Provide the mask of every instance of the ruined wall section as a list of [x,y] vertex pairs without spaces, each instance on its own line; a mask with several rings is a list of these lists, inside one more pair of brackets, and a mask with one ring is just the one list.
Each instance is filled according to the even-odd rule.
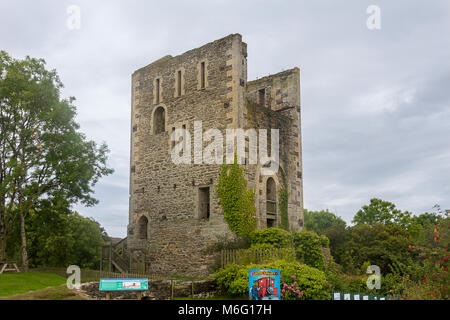
[[[303,200],[301,139],[300,102],[300,72],[298,68],[288,70],[247,83],[246,100],[246,128],[253,128],[280,129],[280,166],[286,176],[288,188],[288,213],[290,230],[299,231],[303,228]],[[260,175],[260,165],[249,165],[247,171],[249,181],[253,181],[252,185],[256,187],[257,204],[259,227],[266,227],[266,182],[268,177]],[[282,184],[281,170],[273,177],[277,186],[277,194]],[[277,226],[280,222],[279,201],[277,196]]]

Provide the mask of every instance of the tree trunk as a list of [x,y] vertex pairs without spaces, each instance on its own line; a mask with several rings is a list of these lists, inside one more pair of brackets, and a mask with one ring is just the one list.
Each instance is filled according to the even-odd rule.
[[0,230],[0,262],[5,261],[6,261],[6,230],[2,227]]
[[25,218],[23,212],[20,212],[20,224],[21,244],[22,265],[25,272],[28,272],[28,264],[27,245],[26,241],[25,224]]

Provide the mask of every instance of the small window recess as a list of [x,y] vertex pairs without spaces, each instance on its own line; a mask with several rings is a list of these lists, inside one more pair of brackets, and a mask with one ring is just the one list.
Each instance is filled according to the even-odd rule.
[[206,71],[205,62],[201,62],[201,75],[200,79],[201,83],[200,88],[203,89],[205,88],[206,76]]
[[200,187],[199,190],[199,218],[208,220],[210,216],[210,187]]

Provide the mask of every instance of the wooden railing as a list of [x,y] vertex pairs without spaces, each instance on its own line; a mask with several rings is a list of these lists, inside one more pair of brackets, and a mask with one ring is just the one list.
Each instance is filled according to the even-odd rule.
[[295,248],[262,248],[258,249],[240,249],[222,250],[221,255],[221,262],[222,268],[230,264],[239,264],[241,265],[253,263],[264,263],[272,261],[281,259],[289,261],[295,261]]
[[267,214],[276,215],[277,211],[276,205],[276,201],[268,200],[266,200],[266,212]]

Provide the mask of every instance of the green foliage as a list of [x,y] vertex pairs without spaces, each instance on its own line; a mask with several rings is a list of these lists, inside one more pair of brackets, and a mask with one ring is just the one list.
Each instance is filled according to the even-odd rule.
[[254,189],[247,189],[247,185],[242,168],[237,163],[237,156],[235,155],[234,163],[230,165],[223,164],[217,187],[217,192],[224,214],[224,218],[232,232],[239,236],[248,236],[252,231],[256,229],[256,209],[254,204],[255,200],[255,194]]
[[229,294],[233,296],[244,296],[248,293],[249,289],[248,274],[248,266],[244,265],[231,264],[220,270],[214,274],[214,281],[215,279],[217,289],[224,294]]
[[75,212],[67,215],[56,216],[58,226],[50,229],[44,229],[40,223],[41,219],[36,215],[29,232],[30,246],[30,257],[33,265],[38,266],[65,267],[69,265],[77,265],[82,268],[91,269],[95,269],[99,268],[100,254],[100,247],[104,244],[103,237],[103,231],[98,222],[90,218],[85,218]]
[[354,217],[353,222],[357,224],[367,224],[371,225],[373,224],[380,223],[388,225],[396,225],[404,227],[407,227],[411,221],[411,213],[407,211],[403,212],[400,210],[396,209],[396,205],[390,202],[375,198],[372,198],[369,205],[365,205],[358,211]]
[[370,261],[372,264],[377,265],[381,268],[381,272],[384,274],[389,272],[389,265],[396,263],[407,265],[411,263],[410,257],[409,253],[405,251],[409,244],[409,235],[407,231],[401,227],[393,225],[376,224],[372,225],[361,224],[349,228],[348,239],[345,245],[345,250],[339,260],[344,267],[348,267],[348,261],[346,257],[352,256],[352,267],[357,268],[367,261]]
[[[355,216],[354,221],[356,225],[347,228],[344,223],[332,223],[333,217],[327,211],[316,214],[322,219],[312,218],[315,214],[311,215],[306,210],[305,217],[305,226],[320,231],[330,239],[330,248],[335,262],[328,265],[325,270],[328,282],[333,290],[340,291],[370,293],[381,295],[399,295],[401,299],[448,299],[448,290],[450,286],[448,273],[449,245],[449,232],[450,218],[436,205],[437,213],[424,213],[414,217],[408,212],[401,212],[392,203],[378,199],[372,199],[370,204],[362,207]],[[381,288],[371,290],[367,288],[366,281],[369,276],[366,272],[368,265],[378,265],[381,270]]]
[[291,246],[292,239],[291,234],[287,231],[282,229],[276,228],[267,228],[265,229],[258,229],[253,231],[250,235],[250,240],[252,248],[259,247],[263,247],[286,248]]
[[[44,60],[27,57],[22,60],[13,59],[5,51],[0,51],[0,148],[1,152],[0,163],[0,260],[4,254],[4,242],[17,220],[25,221],[20,229],[22,248],[22,260],[26,270],[27,266],[26,230],[24,227],[31,211],[44,208],[51,208],[60,212],[67,211],[75,202],[91,206],[99,202],[92,196],[93,188],[100,178],[114,171],[106,166],[108,149],[105,143],[99,146],[93,141],[88,141],[83,133],[79,132],[79,125],[75,122],[76,110],[73,97],[66,99],[61,97],[62,84],[55,70],[50,71],[46,70]],[[35,144],[38,138],[41,144]]]
[[450,278],[449,273],[449,264],[450,254],[449,250],[450,242],[450,217],[438,219],[439,221],[429,232],[429,240],[421,243],[422,245],[411,247],[411,253],[415,258],[415,263],[420,266],[420,276],[416,278],[412,277],[416,283],[413,288],[420,284],[421,289],[414,297],[420,296],[421,299],[449,299]]
[[319,237],[316,233],[308,231],[301,231],[293,234],[293,240],[296,252],[297,259],[310,266],[320,269],[324,269],[325,265],[325,258],[321,248],[326,244],[327,244],[327,240],[325,236]]
[[[264,264],[253,264],[240,266],[236,265],[230,265],[216,273],[214,277],[219,290],[226,294],[237,296],[247,296],[249,292],[248,269],[280,269],[281,275],[281,283],[285,283],[291,285],[296,282],[295,286],[302,292],[302,300],[325,300],[330,298],[328,283],[326,279],[325,273],[315,268],[301,264],[297,262],[288,262],[280,260]],[[295,279],[291,277],[294,275]]]
[[308,231],[312,231],[317,233],[317,234],[325,236],[328,241],[323,240],[329,244],[323,243],[322,247],[329,247],[333,257],[337,256],[341,256],[342,248],[346,240],[346,222],[336,215],[328,210],[312,211],[305,209],[304,212],[305,229]]
[[313,231],[320,235],[326,234],[326,231],[333,227],[337,226],[345,228],[346,224],[344,220],[337,216],[333,213],[326,210],[314,211],[310,211],[304,208],[304,226],[307,231]]
[[[102,227],[93,219],[84,217],[75,212],[62,214],[59,212],[47,208],[40,210],[31,212],[27,220],[26,227],[28,236],[27,241],[28,247],[29,261],[30,267],[66,267],[70,265],[77,265],[82,268],[91,269],[98,269],[100,260],[100,249],[104,242],[103,238],[105,233]],[[8,239],[8,247],[10,255],[18,251],[20,243],[18,232],[13,232]]]
[[288,207],[288,188],[287,184],[286,177],[283,171],[281,171],[282,177],[282,186],[280,187],[279,194],[279,207],[281,219],[280,227],[285,230],[289,231]]

